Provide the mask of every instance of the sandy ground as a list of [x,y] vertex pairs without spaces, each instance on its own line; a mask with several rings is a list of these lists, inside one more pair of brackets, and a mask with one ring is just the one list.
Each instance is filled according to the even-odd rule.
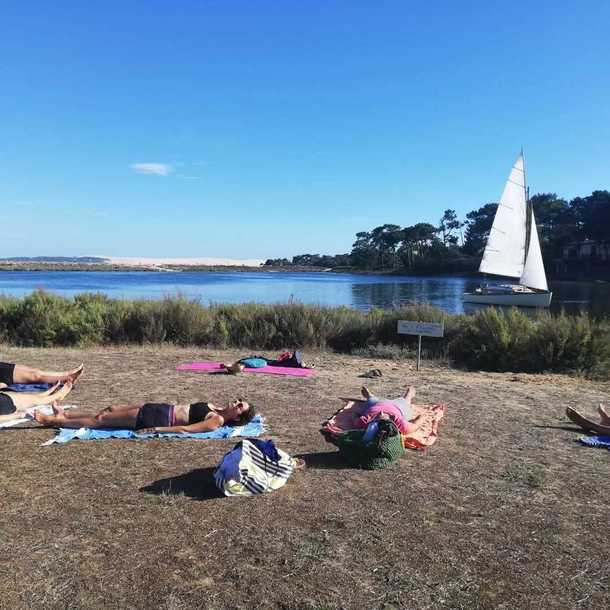
[[[161,608],[166,610],[256,608],[300,609],[429,608],[608,608],[610,604],[610,548],[607,534],[610,511],[610,452],[579,446],[577,430],[564,418],[565,407],[572,404],[592,413],[596,402],[610,399],[610,385],[566,377],[458,372],[429,362],[416,374],[412,362],[395,362],[322,353],[311,354],[319,372],[313,379],[242,375],[237,377],[175,372],[177,363],[197,359],[232,359],[237,351],[153,347],[75,350],[4,348],[0,359],[50,367],[66,367],[85,361],[86,374],[67,402],[90,408],[155,399],[184,402],[200,398],[218,402],[242,395],[256,404],[268,420],[271,436],[282,449],[307,459],[307,469],[294,475],[282,490],[263,497],[235,499],[218,496],[211,482],[212,469],[234,442],[177,440],[72,442],[63,446],[40,447],[55,432],[32,427],[0,431],[0,608]],[[449,405],[438,443],[423,454],[411,452],[385,472],[346,469],[318,432],[320,422],[341,406],[336,396],[356,394],[363,380],[358,375],[372,368],[382,369],[383,377],[367,382],[378,394],[397,395],[408,382],[416,384],[419,402],[444,402]]]

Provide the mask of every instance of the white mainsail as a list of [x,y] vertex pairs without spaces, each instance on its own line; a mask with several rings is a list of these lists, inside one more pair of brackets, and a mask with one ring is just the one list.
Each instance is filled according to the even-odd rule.
[[524,165],[523,155],[520,153],[510,173],[500,200],[483,256],[479,269],[479,272],[517,278],[521,278],[524,268],[526,236],[526,199]]
[[535,221],[533,207],[531,211],[530,234],[529,246],[523,273],[519,282],[522,285],[539,290],[548,291],[548,286],[546,278],[538,234]]

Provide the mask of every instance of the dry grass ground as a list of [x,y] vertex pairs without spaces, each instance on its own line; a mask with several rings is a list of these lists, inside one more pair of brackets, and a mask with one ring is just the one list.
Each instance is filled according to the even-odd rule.
[[[84,360],[87,373],[68,401],[94,410],[112,404],[160,399],[184,402],[194,398],[220,401],[243,394],[260,407],[270,426],[270,436],[286,451],[306,457],[309,468],[296,474],[280,492],[252,499],[219,498],[211,482],[212,469],[234,442],[180,440],[73,442],[63,446],[40,447],[54,432],[33,427],[0,431],[0,607],[9,609],[112,608],[209,609],[255,608],[311,609],[406,608],[607,608],[610,604],[610,553],[608,522],[610,511],[610,453],[576,444],[577,433],[562,415],[567,404],[592,410],[597,401],[610,399],[610,385],[560,376],[466,373],[428,364],[417,374],[411,361],[398,363],[324,353],[312,354],[320,373],[312,379],[259,376],[216,376],[175,372],[176,364],[193,359],[237,357],[237,352],[162,347],[68,350],[4,348],[0,359],[42,366],[66,367]],[[367,381],[378,394],[395,395],[409,382],[417,384],[419,402],[446,402],[449,406],[438,443],[425,453],[410,453],[392,468],[381,472],[345,469],[318,432],[319,423],[340,406],[336,396],[356,394],[363,380],[357,376],[370,368],[381,368],[384,377]]]

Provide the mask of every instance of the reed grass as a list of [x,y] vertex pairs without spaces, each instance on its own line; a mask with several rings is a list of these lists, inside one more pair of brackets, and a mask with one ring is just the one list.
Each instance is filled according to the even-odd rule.
[[206,307],[199,302],[180,297],[157,300],[115,300],[101,294],[84,294],[68,299],[39,290],[23,298],[0,297],[0,341],[21,346],[81,346],[102,344],[163,343],[249,348],[253,350],[276,350],[286,348],[330,348],[339,352],[395,355],[413,353],[418,338],[396,334],[397,321],[401,319],[445,323],[445,336],[441,339],[426,339],[425,344],[428,357],[448,358],[457,366],[493,371],[554,372],[575,372],[604,376],[610,371],[610,322],[583,315],[576,316],[541,314],[532,319],[515,309],[506,312],[491,308],[472,315],[451,315],[429,305],[414,305],[388,310],[374,309],[364,312],[349,308],[312,306],[296,303],[266,305],[251,303],[236,305],[219,304]]

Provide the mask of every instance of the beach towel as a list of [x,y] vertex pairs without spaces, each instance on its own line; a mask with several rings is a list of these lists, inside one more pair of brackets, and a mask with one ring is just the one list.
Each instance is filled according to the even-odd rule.
[[[405,448],[418,449],[422,450],[434,444],[438,438],[438,430],[440,422],[444,416],[447,406],[443,404],[425,405],[418,405],[412,404],[414,417],[423,414],[426,420],[422,427],[410,434],[402,435],[403,444]],[[321,431],[324,436],[361,428],[360,420],[365,408],[365,401],[356,400],[350,400],[345,407],[334,414],[328,421],[324,423]]]
[[594,447],[602,447],[610,450],[610,436],[582,436],[578,438],[578,441],[587,446]]
[[212,431],[195,433],[141,433],[135,430],[121,429],[94,429],[88,428],[72,429],[60,428],[56,436],[41,445],[46,446],[57,443],[65,443],[74,439],[83,440],[102,440],[111,438],[140,440],[154,437],[168,439],[223,439],[235,437],[256,437],[265,432],[266,428],[263,417],[256,415],[250,422],[243,426],[224,426]]
[[[21,417],[16,419],[10,420],[5,421],[0,423],[0,428],[6,428],[13,427],[20,424],[34,421],[33,415],[34,411],[38,410],[42,411],[45,415],[52,415],[53,413],[51,405],[45,405],[30,408],[26,412],[25,417]],[[74,405],[63,405],[62,407],[64,410],[74,408]]]
[[20,392],[38,392],[45,391],[52,387],[53,384],[45,383],[34,383],[30,384],[10,384],[6,387],[0,390]]
[[410,434],[403,435],[403,444],[405,448],[416,449],[422,450],[434,444],[438,437],[438,430],[440,422],[444,416],[447,408],[445,404],[434,404],[432,405],[413,405],[414,413],[414,417],[422,414],[425,419],[425,423],[417,430]]
[[[278,375],[300,377],[310,377],[315,375],[315,369],[268,366],[256,368],[245,368],[243,372],[245,373]],[[191,371],[209,373],[226,373],[227,369],[220,365],[223,363],[212,361],[204,361],[181,364],[176,369],[180,371]]]

